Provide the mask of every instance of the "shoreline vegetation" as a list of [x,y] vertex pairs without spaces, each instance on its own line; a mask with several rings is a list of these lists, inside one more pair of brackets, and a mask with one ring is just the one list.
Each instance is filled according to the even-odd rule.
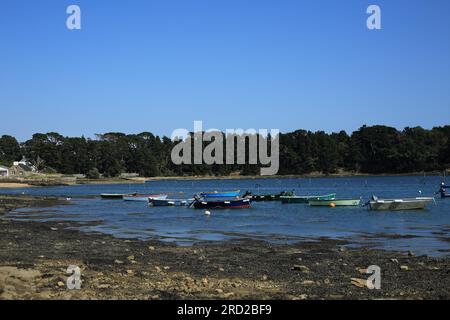
[[[0,299],[148,299],[152,300],[181,299],[286,299],[290,300],[321,299],[449,299],[450,279],[447,274],[450,267],[450,257],[439,257],[415,256],[413,252],[384,251],[367,247],[346,247],[347,241],[323,238],[289,245],[274,245],[266,242],[246,239],[220,242],[199,242],[190,248],[162,242],[157,239],[150,240],[122,239],[99,233],[84,233],[74,229],[79,225],[74,222],[55,221],[47,222],[17,221],[5,218],[0,220]],[[25,196],[1,196],[0,207],[5,211],[24,206],[29,207],[51,206],[59,200]],[[379,265],[382,271],[381,290],[369,290],[365,284],[369,275],[365,273],[369,265]],[[68,290],[66,286],[68,265],[80,266],[82,285],[81,290]]]
[[[270,145],[276,137],[253,135],[235,136],[234,149],[223,148],[228,151],[219,158],[214,158],[215,164],[193,164],[193,155],[183,155],[184,163],[177,165],[172,161],[174,149],[179,145],[180,141],[154,135],[148,131],[137,134],[127,134],[116,132],[96,135],[95,139],[80,137],[65,137],[55,132],[45,133],[36,133],[27,141],[20,143],[12,136],[4,135],[0,137],[0,164],[10,170],[12,176],[27,176],[35,172],[48,175],[59,173],[65,181],[60,182],[66,184],[71,183],[70,178],[86,183],[96,179],[116,179],[124,176],[133,181],[132,177],[220,177],[253,177],[259,174],[264,166],[257,160],[254,164],[250,164],[250,139],[259,141],[264,140]],[[413,172],[441,172],[450,168],[450,125],[428,129],[417,127],[407,127],[402,130],[380,125],[364,126],[350,134],[343,131],[331,133],[300,130],[280,134],[277,140],[279,144],[279,166],[278,176],[286,176],[348,175],[405,174]],[[221,147],[220,140],[208,142],[202,141],[202,151],[216,151],[215,146]],[[246,149],[245,164],[237,164],[237,151]],[[195,138],[182,143],[196,146]],[[229,157],[234,164],[224,164]]]
[[118,177],[91,179],[72,176],[47,175],[43,174],[32,177],[8,178],[0,178],[0,189],[13,189],[35,187],[80,185],[89,184],[95,185],[118,184],[140,184],[153,181],[197,180],[218,180],[265,179],[284,179],[297,178],[304,179],[325,178],[330,177],[334,178],[357,177],[370,177],[377,176],[381,177],[392,176],[442,176],[444,172],[434,171],[429,172],[391,173],[369,174],[362,173],[348,172],[341,171],[333,174],[314,173],[299,175],[275,175],[271,176],[251,175],[239,175],[217,176],[203,175],[205,176],[170,176],[148,177]]

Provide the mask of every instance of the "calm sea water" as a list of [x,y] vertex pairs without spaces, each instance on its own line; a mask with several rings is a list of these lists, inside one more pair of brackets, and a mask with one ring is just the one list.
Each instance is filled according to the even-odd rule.
[[140,185],[84,185],[65,187],[30,188],[0,191],[2,193],[67,196],[73,197],[72,205],[52,207],[47,210],[23,209],[8,214],[4,219],[28,219],[36,221],[67,220],[85,223],[80,229],[87,232],[101,232],[119,237],[144,239],[157,238],[183,245],[189,245],[200,240],[224,240],[236,238],[252,238],[281,243],[288,243],[325,237],[348,240],[357,245],[368,245],[379,248],[401,250],[411,250],[418,254],[450,255],[450,199],[436,198],[436,204],[431,204],[427,210],[396,212],[374,212],[361,207],[311,207],[301,204],[282,204],[278,202],[254,202],[252,209],[232,210],[212,210],[211,216],[206,216],[203,211],[181,207],[152,207],[142,202],[126,202],[119,200],[102,200],[97,197],[100,193],[170,193],[172,197],[191,197],[195,192],[239,189],[243,192],[250,189],[254,194],[277,193],[283,190],[294,190],[299,195],[312,195],[336,192],[338,198],[361,197],[366,201],[374,194],[380,197],[415,197],[421,195],[428,196],[437,191],[441,178],[437,176],[423,177],[402,177],[301,178],[295,179],[252,179],[238,180],[164,181],[150,182]]

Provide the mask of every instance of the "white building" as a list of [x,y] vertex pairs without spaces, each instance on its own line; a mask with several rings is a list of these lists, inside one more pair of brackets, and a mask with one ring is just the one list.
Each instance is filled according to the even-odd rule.
[[13,167],[18,167],[27,168],[31,169],[29,171],[35,172],[37,171],[35,166],[34,166],[23,156],[21,161],[14,161],[13,163]]
[[0,177],[8,177],[9,175],[9,169],[3,166],[0,166]]

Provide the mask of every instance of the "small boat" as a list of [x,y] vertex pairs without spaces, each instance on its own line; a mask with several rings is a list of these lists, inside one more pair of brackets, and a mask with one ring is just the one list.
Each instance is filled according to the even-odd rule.
[[138,193],[126,194],[115,194],[103,193],[100,195],[102,199],[123,199],[124,196],[132,196],[137,194]]
[[251,206],[251,199],[247,198],[239,198],[241,199],[221,200],[213,200],[199,199],[195,199],[192,205],[194,208],[199,209],[233,209],[250,208]]
[[147,202],[151,200],[152,199],[165,199],[169,196],[166,194],[157,194],[143,195],[138,194],[134,195],[124,196],[123,199],[125,201],[138,201]]
[[333,194],[314,196],[281,196],[280,199],[281,200],[283,204],[292,203],[301,203],[305,204],[309,202],[311,200],[334,200],[336,196],[336,193],[331,193]]
[[437,192],[440,193],[441,197],[442,198],[446,198],[450,197],[450,193],[449,193],[445,190],[450,189],[450,186],[446,186],[444,182],[442,182],[440,188],[441,189]]
[[195,200],[193,199],[165,199],[157,198],[159,199],[154,198],[150,200],[150,204],[151,204],[156,207],[163,206],[188,206]]
[[361,199],[340,199],[322,200],[312,199],[308,202],[310,206],[327,206],[331,207],[340,206],[359,206],[361,201]]
[[368,203],[368,205],[371,210],[385,210],[389,211],[408,210],[420,210],[425,209],[428,204],[435,199],[431,197],[418,197],[414,198],[394,199],[379,199],[374,195]]
[[292,191],[284,191],[278,194],[255,195],[252,196],[252,201],[280,201],[281,199],[281,197],[285,197],[287,196],[291,197],[294,196],[294,192]]
[[236,190],[234,191],[230,191],[218,192],[220,191],[208,192],[200,193],[200,196],[203,197],[208,197],[212,198],[219,197],[235,197],[239,196],[240,192],[240,190]]

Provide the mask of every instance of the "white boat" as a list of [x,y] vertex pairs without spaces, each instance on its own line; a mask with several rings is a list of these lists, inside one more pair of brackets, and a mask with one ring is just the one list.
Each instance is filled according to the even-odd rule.
[[166,194],[150,194],[148,195],[138,195],[124,196],[123,199],[125,201],[138,201],[147,202],[153,199],[165,199],[169,196]]
[[425,209],[430,202],[434,201],[434,197],[418,197],[414,198],[392,199],[379,199],[374,196],[368,203],[368,205],[371,210],[387,211],[410,210],[420,210]]

